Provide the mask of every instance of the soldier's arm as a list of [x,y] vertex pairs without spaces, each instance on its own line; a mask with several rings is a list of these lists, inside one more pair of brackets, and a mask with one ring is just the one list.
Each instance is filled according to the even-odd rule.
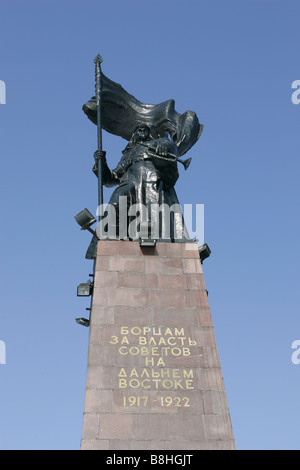
[[95,162],[92,169],[93,173],[98,177],[98,167],[97,163],[100,157],[101,159],[102,157],[102,172],[103,184],[108,187],[111,187],[116,185],[119,184],[120,180],[120,174],[114,170],[110,170],[107,164],[105,153],[98,150],[94,153]]

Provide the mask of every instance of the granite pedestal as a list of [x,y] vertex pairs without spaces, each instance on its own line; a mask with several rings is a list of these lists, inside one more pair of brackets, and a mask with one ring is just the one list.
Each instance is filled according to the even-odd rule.
[[197,245],[193,243],[170,243],[158,242],[155,248],[141,248],[138,242],[115,240],[98,241],[91,315],[86,387],[81,450],[95,449],[118,450],[234,449],[235,445],[228,406],[204,280]]

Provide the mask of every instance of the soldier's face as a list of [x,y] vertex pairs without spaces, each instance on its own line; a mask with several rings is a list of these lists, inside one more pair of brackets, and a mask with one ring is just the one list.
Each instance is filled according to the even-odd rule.
[[135,140],[138,141],[145,141],[149,139],[149,130],[147,127],[141,126],[142,127],[138,127],[135,132]]

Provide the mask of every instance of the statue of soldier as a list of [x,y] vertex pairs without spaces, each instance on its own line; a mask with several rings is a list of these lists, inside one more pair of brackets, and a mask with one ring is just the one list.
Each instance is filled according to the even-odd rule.
[[[98,150],[94,155],[96,162],[92,170],[98,177],[97,161],[102,160],[102,184],[107,187],[117,186],[112,195],[109,202],[109,207],[114,209],[116,214],[115,227],[106,227],[109,239],[111,234],[117,238],[137,239],[128,230],[132,215],[137,216],[129,211],[134,207],[146,208],[146,214],[142,214],[141,221],[155,225],[155,232],[158,239],[165,239],[165,233],[172,242],[178,239],[184,240],[189,238],[184,225],[178,199],[174,187],[179,176],[178,169],[178,161],[182,163],[187,167],[190,159],[184,162],[179,158],[193,146],[200,136],[203,128],[194,112],[190,111],[180,114],[174,110],[175,100],[169,100],[156,105],[144,104],[128,93],[119,85],[102,74],[102,100],[101,104],[102,120],[102,127],[108,132],[122,137],[128,141],[120,161],[115,169],[111,170],[107,164],[105,152]],[[97,124],[96,101],[94,97],[83,106],[83,111],[93,123]],[[94,258],[97,239],[94,236],[87,253],[86,258]],[[126,198],[126,217],[120,213],[120,200]],[[170,221],[170,213],[167,208],[173,208]]]

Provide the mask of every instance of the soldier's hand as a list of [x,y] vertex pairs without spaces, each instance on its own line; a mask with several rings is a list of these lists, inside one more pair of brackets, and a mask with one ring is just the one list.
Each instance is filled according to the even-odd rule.
[[166,157],[168,154],[169,150],[169,146],[167,144],[163,143],[158,143],[156,147],[156,154],[162,156]]
[[106,157],[106,153],[105,151],[97,150],[94,154],[95,163],[94,164],[92,170],[97,177],[98,175],[98,163],[101,159],[102,161],[103,166],[102,168],[102,172],[103,172],[105,167],[107,167]]
[[94,152],[94,158],[96,162],[100,160],[101,158],[102,162],[106,162],[106,152],[101,150],[96,150],[98,151]]

